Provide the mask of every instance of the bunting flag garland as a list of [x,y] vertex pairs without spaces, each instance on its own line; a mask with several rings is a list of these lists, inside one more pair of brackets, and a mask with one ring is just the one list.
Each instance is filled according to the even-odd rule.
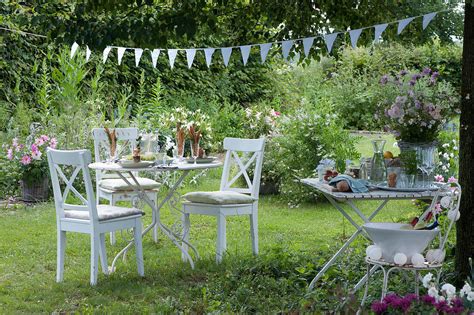
[[436,16],[437,12],[432,12],[434,13],[430,13],[423,16],[423,20],[422,25],[424,31],[428,25],[435,16]]
[[117,54],[118,64],[120,65],[124,54],[126,50],[127,49],[123,47],[119,47],[118,49],[117,47]]
[[177,54],[178,50],[176,49],[169,49],[167,50],[169,59],[170,67],[172,69],[174,68],[174,64]]
[[204,49],[204,50],[206,62],[207,67],[209,68],[212,60],[212,57],[215,51],[215,48],[208,48]]
[[337,36],[340,33],[331,33],[333,34],[328,34],[324,35],[324,41],[325,41],[328,52],[329,53],[331,53],[333,45]]
[[303,41],[303,45],[305,56],[309,56],[309,53],[314,41],[315,37],[310,37],[308,38],[304,38]]
[[259,45],[260,47],[261,63],[263,64],[265,61],[269,51],[272,45],[272,43],[264,43],[266,44],[261,44]]
[[387,23],[383,24],[379,24],[374,26],[375,30],[375,36],[374,41],[377,42],[378,42],[383,32],[384,32],[388,25]]
[[363,29],[357,29],[349,31],[350,36],[351,44],[353,48],[356,48],[357,44],[357,42],[360,36]]
[[90,58],[91,52],[91,51],[88,46],[87,44],[86,46],[86,62],[88,62]]
[[[212,61],[212,57],[216,50],[220,50],[225,67],[227,67],[234,48],[239,48],[243,63],[245,66],[248,62],[252,46],[259,46],[262,65],[266,60],[269,52],[273,44],[280,44],[283,58],[287,60],[293,47],[296,42],[302,43],[304,53],[307,58],[310,54],[311,50],[316,38],[322,38],[326,46],[328,53],[331,53],[336,39],[339,34],[349,33],[351,47],[355,48],[363,30],[373,28],[375,32],[374,41],[375,43],[379,42],[382,35],[389,25],[393,24],[397,24],[397,35],[400,35],[405,28],[416,18],[422,18],[422,29],[425,30],[431,21],[435,18],[438,13],[450,10],[443,10],[441,11],[433,12],[422,15],[410,17],[394,21],[346,31],[295,39],[290,39],[282,41],[237,46],[214,48],[210,47],[202,48],[166,49],[168,56],[170,68],[173,69],[176,58],[179,50],[184,50],[186,54],[187,66],[191,68],[198,50],[203,50],[207,67],[210,68]],[[104,64],[105,63],[112,48],[117,48],[117,54],[118,64],[121,64],[124,54],[127,49],[134,50],[135,54],[135,64],[138,68],[144,50],[147,49],[112,46],[107,46],[103,51],[102,59]],[[156,68],[158,58],[162,49],[157,48],[150,51],[153,68]],[[75,42],[71,45],[70,57],[73,58],[80,46]],[[88,61],[91,55],[91,51],[86,44],[86,61]]]
[[136,48],[135,51],[135,63],[136,67],[138,67],[143,51],[144,50],[140,48]]
[[151,53],[152,62],[153,68],[156,68],[158,58],[161,50],[159,49],[154,49]]
[[108,46],[104,49],[103,54],[103,62],[105,65],[105,63],[112,48],[111,46]]
[[230,57],[232,53],[232,47],[228,47],[226,48],[222,48],[221,51],[222,56],[223,58],[224,64],[227,68],[230,58]]
[[292,40],[286,40],[281,43],[282,47],[282,54],[284,59],[286,60],[288,58],[289,54],[290,51],[293,45],[294,41]]
[[404,30],[407,25],[415,19],[415,17],[411,17],[399,21],[397,32],[397,35],[400,35],[403,30]]
[[196,53],[196,49],[186,49],[186,55],[188,68],[189,70],[192,66]]
[[240,46],[241,53],[242,57],[242,59],[244,66],[246,65],[249,57],[251,46],[252,45],[247,45],[243,46]]
[[71,60],[74,56],[79,46],[75,41],[71,47],[70,58]]

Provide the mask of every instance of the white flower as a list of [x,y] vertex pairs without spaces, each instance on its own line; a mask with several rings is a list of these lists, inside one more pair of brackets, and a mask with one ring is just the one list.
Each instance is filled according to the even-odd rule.
[[39,150],[37,151],[32,152],[32,158],[36,160],[41,160],[42,153]]
[[454,296],[456,293],[456,288],[452,285],[448,283],[445,283],[441,288],[442,291],[446,292],[447,296],[450,297]]
[[470,285],[466,283],[460,291],[460,295],[462,296],[467,295],[472,291],[472,289]]
[[437,299],[438,299],[439,296],[438,291],[436,288],[437,287],[431,286],[433,287],[430,287],[428,291],[428,295]]
[[467,300],[471,302],[474,301],[474,292],[469,292],[467,296]]
[[430,286],[430,284],[433,278],[433,274],[431,273],[429,273],[425,275],[422,280],[423,285],[425,288],[429,288]]
[[444,153],[443,156],[445,159],[449,159],[449,154],[448,153]]

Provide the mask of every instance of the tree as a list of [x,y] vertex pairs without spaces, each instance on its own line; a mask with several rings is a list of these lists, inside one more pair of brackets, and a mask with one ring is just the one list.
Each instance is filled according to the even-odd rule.
[[470,274],[469,258],[472,258],[474,254],[474,168],[472,164],[474,157],[474,0],[467,0],[465,6],[463,52],[462,71],[461,98],[460,132],[459,181],[463,191],[461,200],[460,211],[461,216],[457,224],[457,237],[455,265],[459,280],[464,281]]

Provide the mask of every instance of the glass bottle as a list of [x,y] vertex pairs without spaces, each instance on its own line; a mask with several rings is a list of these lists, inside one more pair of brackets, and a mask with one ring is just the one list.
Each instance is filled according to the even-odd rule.
[[381,184],[385,181],[386,177],[386,167],[383,152],[386,141],[381,139],[373,140],[372,141],[374,153],[371,163],[370,178],[370,182],[375,185]]

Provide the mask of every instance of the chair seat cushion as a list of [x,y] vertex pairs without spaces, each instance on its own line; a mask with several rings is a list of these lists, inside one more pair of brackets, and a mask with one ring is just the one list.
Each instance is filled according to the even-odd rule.
[[[108,179],[104,179],[99,181],[99,187],[105,189],[113,191],[133,191],[133,188],[128,185],[123,179],[119,178],[110,178]],[[137,177],[138,182],[143,189],[149,190],[161,187],[159,183],[151,179],[147,178]],[[134,183],[133,179],[128,179],[130,183]]]
[[[131,208],[121,207],[106,205],[98,205],[97,207],[98,217],[99,221],[104,221],[112,219],[131,216],[139,214],[144,215],[145,213],[139,209],[135,208]],[[66,218],[70,218],[84,220],[89,220],[89,211],[71,210],[65,210],[64,212]]]
[[183,196],[187,201],[195,203],[212,204],[222,205],[235,204],[249,204],[253,203],[256,199],[248,195],[230,191],[214,191],[210,192],[192,192],[188,193]]

